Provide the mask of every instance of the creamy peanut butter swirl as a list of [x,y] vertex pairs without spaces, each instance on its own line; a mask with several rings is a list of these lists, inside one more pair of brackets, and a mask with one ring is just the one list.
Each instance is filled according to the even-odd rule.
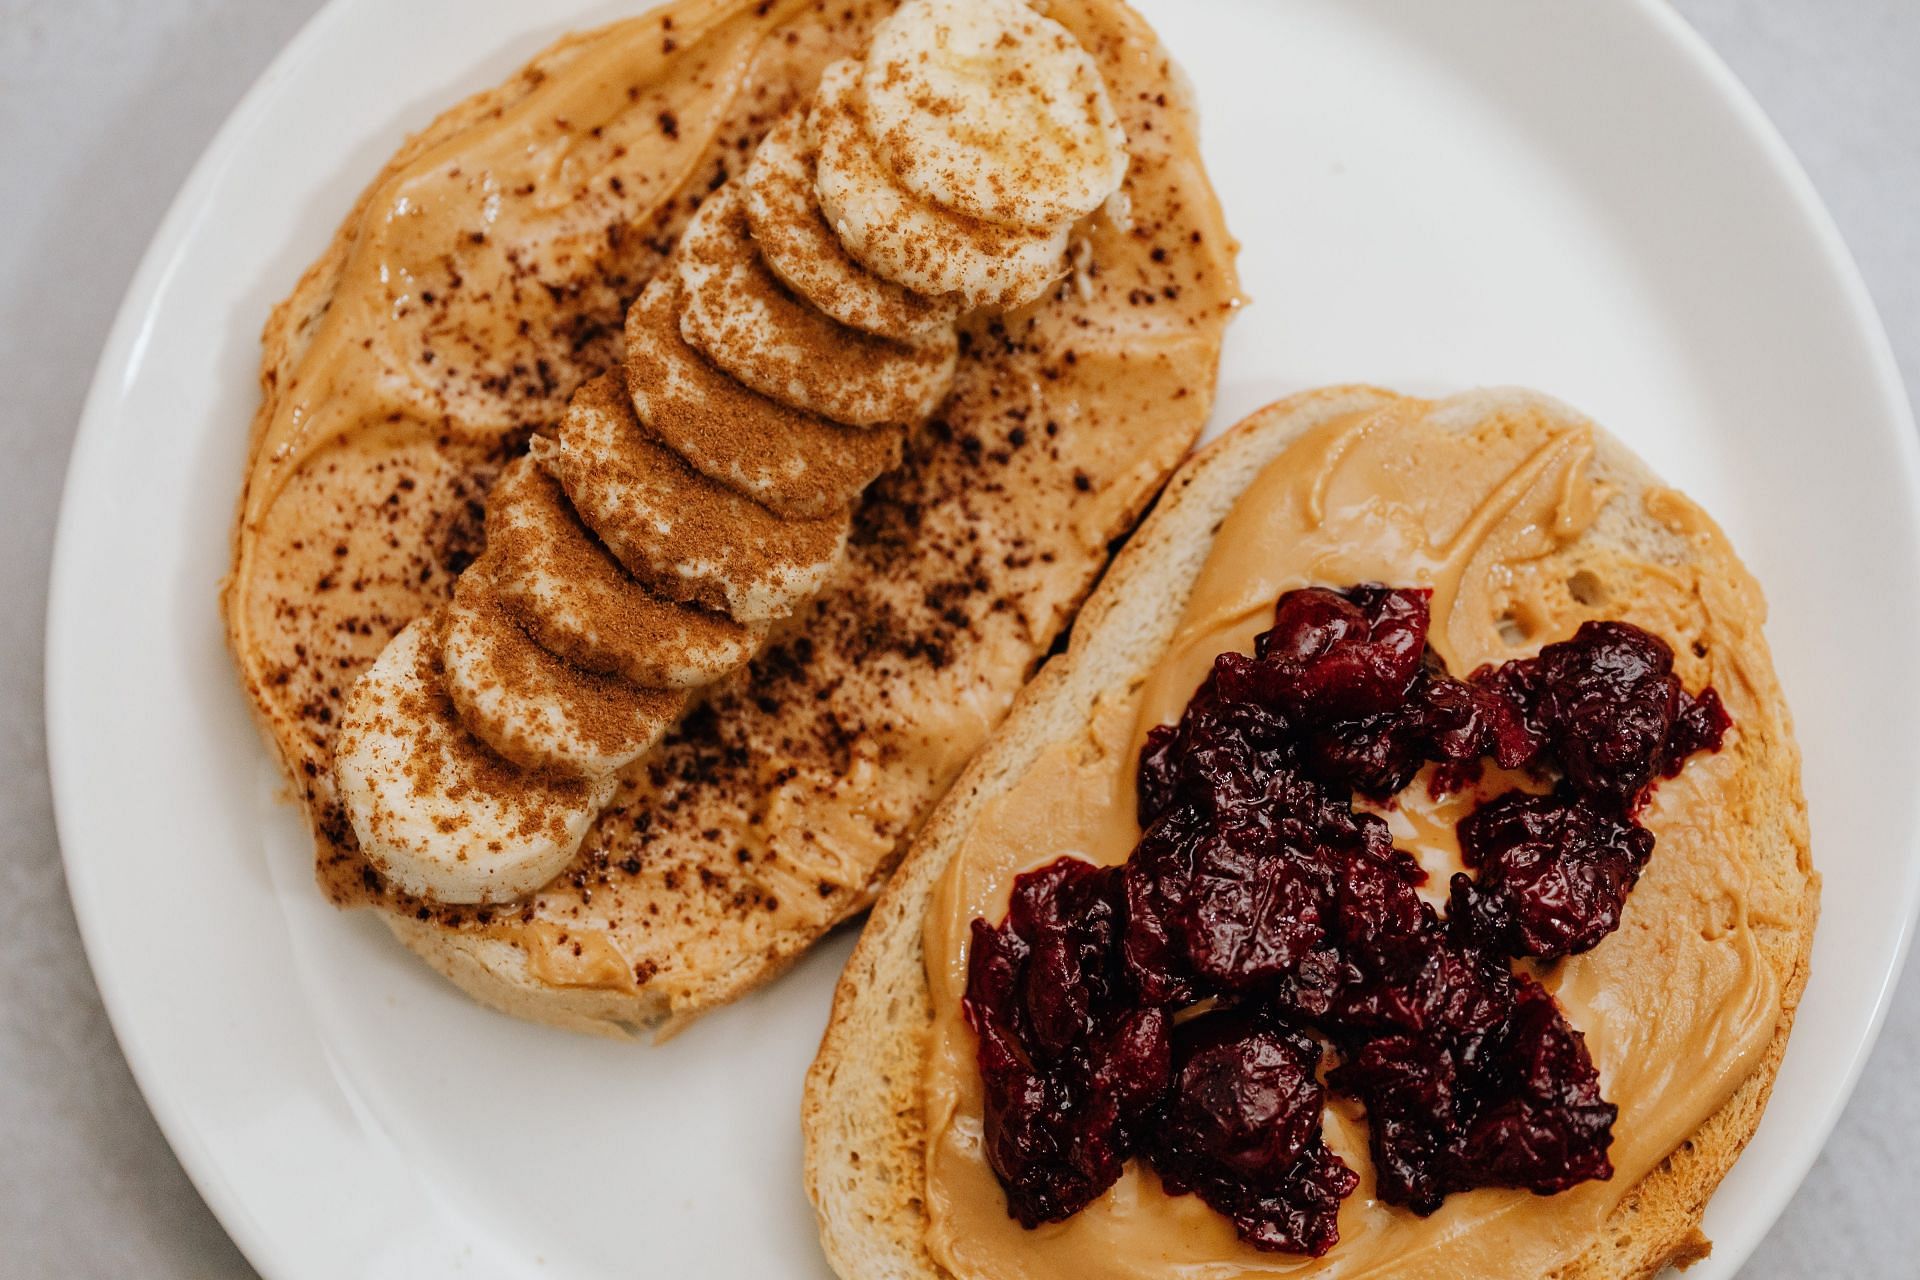
[[[1764,612],[1749,578],[1613,550],[1584,534],[1630,499],[1612,488],[1587,425],[1520,407],[1463,432],[1435,431],[1419,401],[1335,418],[1304,434],[1258,476],[1221,528],[1165,657],[1141,686],[1105,697],[1083,736],[1059,743],[980,816],[936,890],[923,933],[934,1018],[924,1082],[929,1253],[963,1280],[1102,1280],[1290,1275],[1534,1280],[1573,1260],[1624,1197],[1745,1082],[1775,1034],[1783,996],[1762,936],[1793,927],[1800,903],[1756,878],[1754,852],[1741,843],[1769,802],[1767,772],[1749,766],[1755,743],[1783,743],[1788,731],[1757,627]],[[1109,1192],[1068,1220],[1027,1232],[1012,1220],[982,1150],[982,1098],[973,1037],[961,1014],[970,921],[1004,918],[1013,877],[1066,854],[1118,865],[1136,844],[1134,765],[1148,728],[1176,720],[1219,652],[1249,651],[1283,591],[1364,580],[1433,588],[1431,642],[1455,672],[1529,653],[1593,616],[1624,618],[1671,640],[1687,687],[1712,683],[1725,697],[1735,725],[1721,754],[1696,758],[1678,778],[1661,785],[1644,816],[1658,846],[1614,937],[1538,974],[1586,1037],[1607,1097],[1621,1107],[1611,1153],[1616,1176],[1548,1197],[1495,1188],[1456,1195],[1425,1220],[1375,1200],[1362,1113],[1337,1097],[1326,1114],[1327,1142],[1363,1179],[1340,1213],[1340,1243],[1321,1259],[1259,1252],[1238,1240],[1229,1222],[1192,1196],[1171,1197],[1135,1162]],[[1452,825],[1498,782],[1437,799],[1416,781],[1387,813],[1398,844],[1416,854],[1439,887],[1459,865]],[[1632,498],[1674,537],[1722,549],[1717,529],[1684,497],[1657,489]]]
[[[333,766],[359,846],[375,869],[410,893],[447,903],[501,903],[533,892],[567,862],[612,791],[598,785],[555,802],[541,777],[448,769],[444,722],[412,714],[419,705],[449,706],[471,735],[521,770],[601,782],[646,755],[688,707],[688,688],[719,679],[750,659],[762,634],[821,589],[845,547],[859,493],[901,454],[901,433],[924,422],[950,394],[958,358],[954,319],[963,308],[1027,302],[1065,272],[1065,235],[1118,188],[1126,169],[1125,138],[1092,59],[1063,28],[1013,0],[906,0],[874,32],[876,66],[843,59],[824,73],[831,90],[777,135],[778,163],[757,164],[707,197],[627,321],[635,353],[625,368],[581,387],[558,425],[509,468],[498,493],[513,509],[497,523],[515,536],[463,573],[449,608],[409,627],[347,696]],[[884,253],[845,229],[871,223],[900,197],[902,163],[918,186],[919,229]],[[822,186],[807,141],[828,129],[824,116],[837,116],[836,146],[862,153],[861,173]],[[503,780],[564,839],[519,838],[490,821]],[[929,297],[909,261],[938,256],[998,285]],[[919,150],[922,137],[965,182],[929,192]],[[1051,251],[1008,271],[1006,245],[1030,239],[1037,222]],[[725,625],[745,627],[744,642],[722,651],[689,638]],[[885,110],[891,161],[863,122],[870,97]],[[795,253],[796,234],[826,226],[842,242]],[[567,502],[542,501],[531,467],[548,471]],[[705,680],[635,681],[635,672],[696,673]],[[954,248],[939,242],[957,224],[970,233]],[[1008,197],[982,209],[983,184]],[[580,591],[551,580],[578,571]],[[850,307],[849,293],[888,304]]]

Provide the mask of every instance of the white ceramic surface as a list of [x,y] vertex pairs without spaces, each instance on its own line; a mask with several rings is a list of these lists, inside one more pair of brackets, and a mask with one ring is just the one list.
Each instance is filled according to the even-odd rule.
[[[516,0],[335,0],[278,59],[210,148],[155,239],[103,357],[72,462],[54,577],[48,641],[49,748],[68,877],[96,975],[130,1062],[181,1160],[251,1260],[268,1276],[823,1275],[798,1179],[797,1090],[847,938],[834,938],[780,983],[658,1048],[584,1042],[479,1011],[398,950],[374,921],[332,913],[312,890],[298,816],[282,805],[231,674],[213,604],[251,407],[258,326],[398,139],[459,95],[500,79],[554,34],[631,12],[633,5],[564,0],[531,9]],[[1839,241],[1798,169],[1737,85],[1679,21],[1651,2],[1541,6],[1532,0],[1458,0],[1443,6],[1376,0],[1146,0],[1144,10],[1199,86],[1209,155],[1254,300],[1228,341],[1215,429],[1279,393],[1354,378],[1425,392],[1490,381],[1537,384],[1594,413],[1718,515],[1770,591],[1774,650],[1799,723],[1826,903],[1812,983],[1768,1119],[1708,1214],[1716,1255],[1692,1276],[1731,1276],[1813,1159],[1869,1044],[1906,939],[1920,868],[1913,842],[1916,683],[1907,658],[1920,573],[1914,436],[1884,340]]]

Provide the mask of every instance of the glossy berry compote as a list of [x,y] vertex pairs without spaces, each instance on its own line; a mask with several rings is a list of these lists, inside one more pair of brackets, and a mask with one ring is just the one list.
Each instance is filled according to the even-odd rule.
[[[1499,1185],[1548,1194],[1613,1172],[1607,1156],[1616,1109],[1605,1100],[1584,1041],[1543,986],[1512,967],[1516,959],[1550,960],[1591,950],[1613,931],[1655,844],[1637,816],[1651,788],[1697,752],[1717,750],[1730,723],[1714,691],[1686,692],[1663,640],[1624,622],[1592,622],[1536,655],[1456,679],[1427,643],[1429,592],[1369,585],[1288,592],[1251,654],[1223,653],[1177,723],[1150,730],[1137,770],[1140,839],[1124,867],[1101,867],[1069,857],[1016,878],[1005,922],[973,921],[965,1012],[979,1039],[987,1155],[1015,1218],[1029,1227],[1074,1215],[1117,1181],[1130,1157],[1150,1164],[1168,1193],[1198,1195],[1256,1248],[1319,1255],[1338,1242],[1338,1209],[1359,1178],[1322,1140],[1322,1117],[1329,1090],[1364,1103],[1378,1196],[1424,1216],[1454,1192]],[[1443,917],[1417,893],[1426,875],[1355,796],[1386,802],[1432,763],[1429,786],[1446,790],[1478,775],[1488,759],[1539,781],[1481,802],[1458,826],[1463,862]]]
[[1317,1042],[1277,1021],[1264,1022],[1256,1015],[1229,1013],[1189,1020],[1175,1032],[1177,1067],[1157,1122],[1146,1136],[1146,1151],[1169,1193],[1191,1193],[1232,1220],[1240,1234],[1260,1248],[1320,1254],[1337,1241],[1337,1208],[1359,1179],[1324,1143],[1320,1129],[1326,1091],[1316,1075],[1323,1050]]
[[967,994],[968,1016],[980,1039],[978,1058],[986,1091],[986,1142],[990,1162],[1005,1186],[1011,1213],[1027,1227],[1072,1215],[1116,1181],[1143,1125],[1166,1091],[1171,1069],[1170,1013],[1135,1000],[1117,959],[1124,918],[1118,870],[1064,858],[1022,878],[1004,925],[995,930],[982,920],[973,921]]

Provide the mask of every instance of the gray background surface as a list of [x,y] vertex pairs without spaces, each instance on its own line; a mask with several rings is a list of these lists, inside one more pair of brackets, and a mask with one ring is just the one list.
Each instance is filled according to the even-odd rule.
[[[141,1100],[110,1031],[80,948],[58,861],[43,747],[42,638],[50,535],[70,441],[94,362],[137,259],[191,164],[242,92],[320,0],[0,0],[0,1275],[235,1278],[252,1274],[177,1165]],[[1809,169],[1850,243],[1892,335],[1909,387],[1920,387],[1920,0],[1677,0],[1682,11],[1749,85]],[[1920,1275],[1920,1091],[1920,982],[1906,981],[1851,1106],[1808,1180],[1743,1275],[1748,1280],[1820,1276],[1887,1277]]]

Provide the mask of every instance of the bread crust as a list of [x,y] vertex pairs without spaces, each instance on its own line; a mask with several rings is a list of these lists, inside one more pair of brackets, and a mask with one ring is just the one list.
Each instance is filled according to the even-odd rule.
[[[844,1280],[949,1276],[928,1254],[921,1077],[933,1020],[921,933],[931,893],[983,806],[1011,785],[1048,746],[1084,729],[1098,693],[1143,682],[1165,650],[1222,519],[1263,468],[1303,432],[1331,418],[1387,405],[1399,398],[1376,388],[1348,385],[1297,395],[1256,413],[1184,465],[1080,613],[1066,652],[1048,662],[927,823],[878,902],[836,989],[830,1019],[804,1087],[802,1121],[806,1142],[804,1176],[827,1258]],[[1805,987],[1820,881],[1810,862],[1797,749],[1789,734],[1766,761],[1777,800],[1756,840],[1772,872],[1787,883],[1788,917],[1761,939],[1761,952],[1775,972],[1781,997],[1781,1016],[1756,1068],[1735,1093],[1632,1190],[1581,1252],[1549,1280],[1636,1280],[1704,1258],[1712,1247],[1698,1228],[1707,1202],[1759,1124]],[[1684,544],[1662,528],[1615,516],[1588,533],[1644,556],[1704,558],[1750,593],[1755,611],[1765,613],[1757,589],[1715,528],[1707,545]],[[1436,407],[1434,420],[1466,426],[1503,407],[1536,407],[1558,416],[1580,416],[1537,392],[1490,389],[1455,397]],[[1595,472],[1624,499],[1660,487],[1659,479],[1631,452],[1596,427]]]

